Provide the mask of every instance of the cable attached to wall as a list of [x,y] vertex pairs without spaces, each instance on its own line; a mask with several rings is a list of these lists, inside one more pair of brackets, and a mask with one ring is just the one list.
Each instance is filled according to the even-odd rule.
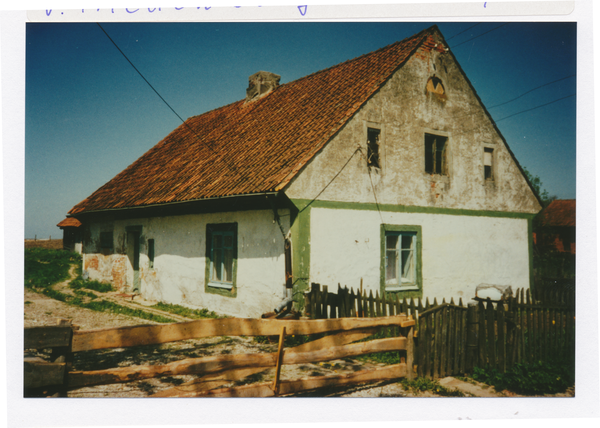
[[385,232],[385,223],[384,223],[380,207],[377,198],[373,182],[371,173],[371,169],[368,165],[368,161],[367,158],[363,152],[362,147],[359,146],[357,150],[358,150],[362,153],[361,154],[367,163],[367,168],[372,190],[379,215],[380,217],[382,227],[383,226]]
[[325,191],[341,173],[356,154],[357,152],[361,151],[361,147],[359,146],[352,154],[350,157],[343,166],[335,175],[323,189],[304,207],[300,210],[298,212],[302,212],[306,209]]

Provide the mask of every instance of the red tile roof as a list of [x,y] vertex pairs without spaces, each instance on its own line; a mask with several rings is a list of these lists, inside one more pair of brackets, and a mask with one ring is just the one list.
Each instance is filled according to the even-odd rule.
[[248,103],[242,100],[189,119],[122,172],[72,209],[70,214],[99,210],[141,206],[235,195],[280,191],[358,110],[423,43],[425,49],[434,48],[432,34],[439,30],[434,26],[402,41],[278,87],[262,98]]
[[575,227],[576,223],[576,199],[571,199],[569,200],[554,200],[544,209],[540,215],[541,219],[541,223],[545,226],[570,226]]
[[67,217],[57,224],[58,228],[69,227],[77,227],[81,226],[81,222],[75,218],[71,217]]

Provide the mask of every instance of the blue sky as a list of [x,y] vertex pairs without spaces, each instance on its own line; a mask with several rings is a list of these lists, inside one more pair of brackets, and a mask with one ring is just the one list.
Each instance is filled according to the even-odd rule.
[[[62,237],[57,225],[70,209],[134,161],[181,123],[141,78],[95,23],[28,23],[26,31],[25,238]],[[427,28],[436,22],[394,23],[349,23],[106,23],[101,25],[138,69],[180,116],[185,119],[244,98],[249,76],[259,70],[268,70],[281,75],[282,84],[395,42]],[[521,165],[540,177],[546,190],[559,198],[576,198],[576,96],[576,24],[569,23],[511,23],[437,22],[453,52],[497,124]],[[492,108],[522,95],[518,100]]]

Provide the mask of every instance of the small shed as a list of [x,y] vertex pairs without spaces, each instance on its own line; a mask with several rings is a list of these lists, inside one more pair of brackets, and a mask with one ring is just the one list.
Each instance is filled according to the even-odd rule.
[[81,227],[82,223],[74,217],[67,217],[56,225],[63,231],[63,249],[73,251],[82,254],[82,229]]

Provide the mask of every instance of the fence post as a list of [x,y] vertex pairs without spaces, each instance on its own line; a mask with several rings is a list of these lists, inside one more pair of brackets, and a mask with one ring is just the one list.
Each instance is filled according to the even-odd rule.
[[414,344],[414,325],[409,327],[408,326],[406,338],[407,339],[406,344],[406,350],[407,354],[406,363],[406,379],[410,380],[414,379],[414,353],[415,349]]
[[468,303],[467,316],[467,354],[465,371],[471,373],[473,369],[477,364],[478,348],[478,338],[477,336],[479,328],[478,309],[478,304],[472,301]]

